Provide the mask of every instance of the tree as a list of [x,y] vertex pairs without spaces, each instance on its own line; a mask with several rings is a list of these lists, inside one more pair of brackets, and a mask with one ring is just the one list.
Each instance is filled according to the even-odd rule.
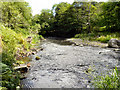
[[41,24],[45,22],[50,23],[51,21],[52,14],[50,9],[42,9],[41,13],[39,17],[40,21],[40,25]]
[[65,17],[65,11],[67,11],[69,9],[70,5],[70,4],[63,2],[59,4],[58,4],[56,8],[55,9],[55,20],[54,25],[55,23],[54,27],[55,25],[56,30],[64,30],[62,26],[63,25],[63,21],[62,23],[63,19],[64,15]]
[[112,31],[119,30],[120,28],[120,21],[119,23],[120,19],[120,16],[119,18],[120,12],[120,1],[118,2],[111,2],[103,3],[102,8],[103,12],[101,14],[102,18],[103,16],[102,21],[104,20],[103,25],[106,26],[106,29],[111,29]]
[[2,17],[1,20],[2,18],[2,23],[4,23],[4,25],[13,29],[20,28],[28,28],[31,23],[31,16],[32,16],[31,12],[31,8],[30,8],[28,3],[26,2],[2,2],[2,6],[1,9],[2,13]]

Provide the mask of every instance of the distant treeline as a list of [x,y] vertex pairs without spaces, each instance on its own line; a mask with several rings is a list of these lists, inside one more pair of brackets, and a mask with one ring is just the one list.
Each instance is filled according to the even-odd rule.
[[78,2],[76,1],[71,4],[64,2],[57,4],[53,5],[52,9],[43,9],[41,12],[41,14],[38,14],[33,17],[33,24],[40,24],[41,28],[39,33],[48,36],[56,36],[67,37],[71,37],[75,35],[75,34],[82,33],[100,32],[118,32],[120,29],[120,16],[119,18],[120,12],[120,2],[94,2],[96,1],[90,2]]

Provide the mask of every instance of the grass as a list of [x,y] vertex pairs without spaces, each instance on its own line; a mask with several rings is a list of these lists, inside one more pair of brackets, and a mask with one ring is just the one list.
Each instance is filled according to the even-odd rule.
[[115,33],[101,32],[97,33],[93,32],[95,33],[88,33],[90,34],[85,33],[77,34],[73,37],[75,38],[79,38],[83,40],[96,41],[103,42],[101,43],[106,43],[111,39],[113,38],[120,39],[120,33],[116,32]]
[[111,75],[103,75],[94,77],[94,80],[92,82],[95,88],[104,88],[102,89],[115,88],[120,89],[120,78],[119,73],[116,67],[115,66],[115,70],[114,68]]

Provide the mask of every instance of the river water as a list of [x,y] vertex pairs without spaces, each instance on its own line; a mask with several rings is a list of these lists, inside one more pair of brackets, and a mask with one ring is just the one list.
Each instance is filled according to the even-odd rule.
[[[47,38],[47,40],[41,43],[43,44],[41,45],[44,49],[43,51],[39,51],[37,54],[32,56],[31,67],[28,73],[27,74],[27,78],[21,81],[21,85],[25,88],[86,88],[93,87],[91,82],[93,78],[93,75],[101,75],[101,73],[107,73],[107,71],[114,68],[118,63],[118,59],[119,55],[113,51],[113,48],[104,48],[88,46],[84,46],[82,47],[78,46],[74,46],[73,43],[67,41],[66,43],[65,39]],[[40,57],[40,60],[35,60],[36,55]]]

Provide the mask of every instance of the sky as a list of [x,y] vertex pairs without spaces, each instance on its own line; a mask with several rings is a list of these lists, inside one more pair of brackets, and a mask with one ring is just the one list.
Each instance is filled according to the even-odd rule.
[[[33,15],[38,14],[40,14],[40,11],[43,9],[52,9],[52,6],[55,4],[59,4],[61,2],[67,2],[71,4],[75,1],[73,0],[24,0],[28,2],[32,9],[32,13]],[[107,1],[105,0],[96,0],[99,1]]]
[[40,14],[40,11],[43,9],[52,9],[52,6],[55,4],[57,4],[61,2],[67,2],[71,4],[72,4],[74,0],[24,0],[27,1],[32,8],[32,13],[33,15],[38,14]]

